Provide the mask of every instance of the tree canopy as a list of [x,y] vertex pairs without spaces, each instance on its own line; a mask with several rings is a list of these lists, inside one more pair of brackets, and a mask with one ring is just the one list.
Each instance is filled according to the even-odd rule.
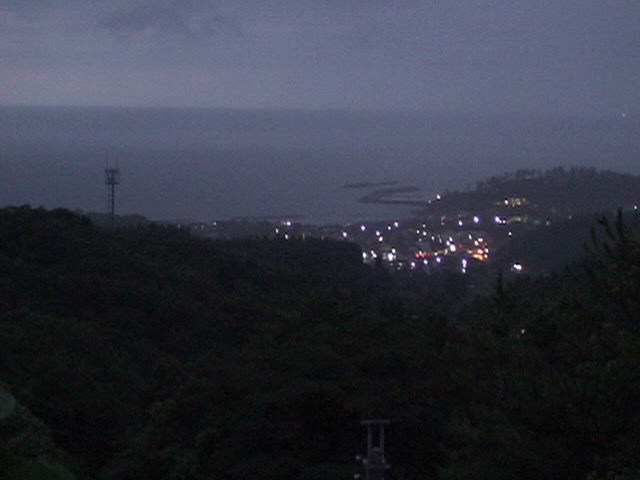
[[14,207],[0,210],[0,381],[15,403],[0,420],[0,480],[11,471],[14,478],[140,479],[348,478],[359,470],[353,458],[365,448],[360,422],[363,418],[390,418],[387,451],[395,479],[626,479],[640,476],[640,414],[636,406],[640,396],[640,329],[638,322],[640,279],[640,245],[628,218],[605,218],[594,226],[590,253],[557,274],[498,281],[493,295],[447,309],[458,298],[441,296],[443,284],[457,279],[426,275],[414,278],[364,264],[357,245],[308,238],[213,241],[193,237],[181,229],[158,225],[141,225],[127,230],[103,231],[84,217],[65,211]]

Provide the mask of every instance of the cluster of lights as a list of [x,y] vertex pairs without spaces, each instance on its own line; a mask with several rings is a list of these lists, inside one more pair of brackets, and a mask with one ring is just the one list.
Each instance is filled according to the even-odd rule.
[[488,260],[489,249],[484,242],[484,238],[480,237],[474,241],[474,248],[467,252],[475,259],[480,261],[484,261]]
[[[444,263],[443,258],[450,256],[455,257],[458,268],[465,274],[474,261],[485,262],[489,257],[489,249],[482,237],[476,237],[472,230],[446,236],[438,234],[429,228],[426,222],[414,228],[415,240],[419,245],[424,242],[425,246],[413,254],[413,258],[406,261],[399,259],[399,251],[386,245],[394,240],[388,236],[393,236],[393,230],[400,228],[400,221],[392,221],[373,229],[371,225],[359,223],[350,228],[346,228],[339,231],[343,239],[357,238],[357,235],[371,232],[371,238],[379,247],[369,247],[373,249],[362,253],[363,262],[372,262],[379,258],[387,262],[397,264],[398,268],[405,266],[411,269],[426,267],[432,262],[434,266]],[[480,214],[457,217],[456,224],[460,227],[479,225],[482,223]],[[500,225],[507,225],[507,218],[500,215],[495,215],[495,222]],[[446,223],[446,217],[441,217],[441,222]]]
[[[480,223],[480,218],[478,215],[474,215],[471,220],[474,225],[479,225]],[[458,218],[458,222],[457,223],[459,227],[463,227],[465,225],[465,221],[461,218]],[[441,225],[445,224],[444,223],[442,218],[441,221]]]
[[[288,220],[281,222],[279,228],[277,225],[275,228],[275,236],[279,236],[283,233],[283,237],[286,241],[290,239],[290,235],[288,231],[285,230],[293,226],[293,224],[291,220]],[[280,227],[282,227],[283,232],[282,232]],[[303,237],[304,239],[304,235],[303,233]]]
[[514,197],[512,198],[505,198],[503,202],[505,206],[513,207],[526,205],[530,202],[525,198]]

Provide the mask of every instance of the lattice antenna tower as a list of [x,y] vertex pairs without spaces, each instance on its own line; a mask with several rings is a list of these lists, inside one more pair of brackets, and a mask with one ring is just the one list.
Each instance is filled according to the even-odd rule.
[[111,230],[114,226],[115,216],[115,187],[120,184],[120,172],[116,164],[116,168],[111,168],[109,167],[105,168],[105,184],[107,187],[108,193],[108,197],[110,220]]

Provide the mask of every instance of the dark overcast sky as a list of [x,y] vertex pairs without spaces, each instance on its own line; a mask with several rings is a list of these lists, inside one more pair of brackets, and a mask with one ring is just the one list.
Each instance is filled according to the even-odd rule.
[[161,106],[265,108],[416,109],[443,111],[477,111],[640,113],[640,0],[315,0],[217,0],[0,0],[0,104],[55,105]]

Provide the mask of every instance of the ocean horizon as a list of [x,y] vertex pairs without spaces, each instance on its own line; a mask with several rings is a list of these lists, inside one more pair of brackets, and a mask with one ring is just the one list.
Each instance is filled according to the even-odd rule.
[[103,169],[116,166],[121,172],[121,183],[116,190],[116,214],[140,214],[157,221],[206,221],[239,218],[290,218],[305,223],[326,224],[410,217],[412,208],[361,203],[357,199],[370,191],[365,188],[344,188],[351,184],[376,184],[393,182],[397,185],[416,187],[415,197],[426,200],[446,191],[473,188],[478,180],[513,170],[580,166],[640,175],[640,119],[616,115],[596,117],[559,115],[459,114],[408,112],[363,112],[264,110],[25,107],[0,107],[0,204],[103,212],[109,209]]

